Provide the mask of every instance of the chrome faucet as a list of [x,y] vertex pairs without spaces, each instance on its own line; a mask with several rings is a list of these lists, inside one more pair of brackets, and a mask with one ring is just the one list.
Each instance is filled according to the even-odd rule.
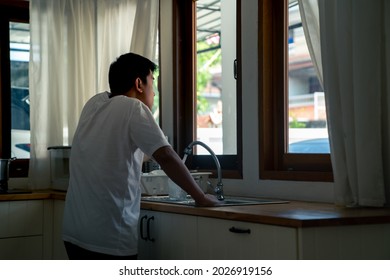
[[208,146],[204,143],[200,141],[192,141],[184,150],[184,155],[182,160],[184,164],[189,154],[190,155],[191,154],[193,146],[195,145],[199,145],[205,148],[211,155],[215,162],[217,169],[218,180],[215,189],[209,181],[208,183],[214,190],[215,193],[218,200],[224,200],[223,188],[222,177],[221,167],[219,161],[217,157],[210,147]]

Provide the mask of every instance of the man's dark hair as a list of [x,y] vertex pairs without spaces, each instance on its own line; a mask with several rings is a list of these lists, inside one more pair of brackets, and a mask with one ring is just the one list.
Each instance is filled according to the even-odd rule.
[[111,94],[114,96],[123,94],[129,91],[133,86],[137,78],[141,79],[143,83],[148,82],[146,78],[150,73],[155,71],[157,67],[155,63],[144,57],[140,55],[132,53],[128,53],[120,56],[110,65],[109,74],[109,82]]

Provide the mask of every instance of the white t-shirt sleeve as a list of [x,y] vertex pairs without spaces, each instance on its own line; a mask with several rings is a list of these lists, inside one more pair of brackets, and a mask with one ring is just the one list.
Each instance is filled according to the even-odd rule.
[[170,145],[162,131],[153,117],[152,113],[147,106],[140,102],[135,106],[132,116],[131,127],[130,131],[132,140],[147,156],[151,157],[156,150],[164,146],[168,146]]

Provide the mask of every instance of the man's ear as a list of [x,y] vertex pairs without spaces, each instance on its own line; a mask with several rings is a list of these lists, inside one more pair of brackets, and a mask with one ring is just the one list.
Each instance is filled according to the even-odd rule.
[[137,91],[142,93],[143,91],[141,86],[142,84],[142,82],[140,78],[136,78],[135,83],[135,87]]

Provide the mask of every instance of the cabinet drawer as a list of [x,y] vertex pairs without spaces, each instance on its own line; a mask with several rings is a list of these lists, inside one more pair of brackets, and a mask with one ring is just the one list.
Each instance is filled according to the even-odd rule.
[[27,200],[25,201],[10,201],[0,202],[0,238],[15,237],[23,236],[42,235],[43,233],[43,200]]
[[42,247],[43,240],[43,236],[33,236],[29,237],[25,237],[11,238],[0,239],[0,259],[7,260],[39,260],[43,258],[43,245]]
[[296,236],[296,231],[292,228],[277,226],[252,223],[229,220],[217,219],[212,218],[198,217],[198,222],[199,258],[202,259],[297,259]]

